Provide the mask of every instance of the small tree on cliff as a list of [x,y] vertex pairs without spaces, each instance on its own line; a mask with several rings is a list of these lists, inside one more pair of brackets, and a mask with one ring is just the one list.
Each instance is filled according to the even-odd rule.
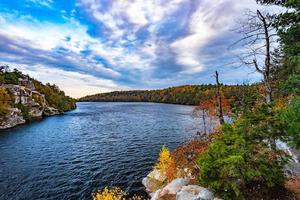
[[7,114],[7,110],[9,107],[12,100],[9,93],[3,88],[0,88],[0,116],[5,116]]

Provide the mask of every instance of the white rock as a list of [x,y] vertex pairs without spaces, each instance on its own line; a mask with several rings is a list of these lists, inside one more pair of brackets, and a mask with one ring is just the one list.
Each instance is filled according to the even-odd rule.
[[183,186],[181,190],[180,189],[180,193],[179,191],[176,196],[176,200],[195,200],[200,192],[201,190],[205,189],[205,188],[195,185],[189,185],[187,186]]
[[162,185],[162,184],[166,179],[167,178],[166,176],[161,174],[159,170],[155,169],[154,169],[142,180],[142,184],[145,186],[146,190],[148,193],[152,193],[158,189],[158,185]]
[[20,110],[16,108],[9,108],[8,111],[9,113],[3,118],[2,116],[0,123],[0,129],[6,129],[11,128],[18,125],[26,123],[25,122],[25,121],[21,114],[21,110]]
[[49,116],[55,115],[59,114],[59,111],[57,109],[50,106],[48,106],[44,108],[43,113],[44,115]]
[[151,198],[151,200],[159,200],[159,195],[161,191],[161,189],[160,189],[155,192],[150,194]]
[[176,193],[180,191],[184,185],[185,186],[188,185],[189,181],[190,183],[190,179],[179,178],[174,180],[163,188],[160,194],[160,196],[163,196],[167,194],[171,194],[176,195]]
[[197,195],[194,195],[190,193],[186,192],[178,192],[176,196],[176,200],[193,200],[197,199]]
[[198,196],[197,195],[197,200],[214,200],[214,194],[209,190],[205,188],[206,189],[201,190]]
[[180,192],[178,192],[176,196],[176,200],[193,200],[197,199],[199,194],[201,191],[206,189],[206,188],[196,185],[189,185],[187,186],[183,186]]
[[154,179],[158,181],[163,182],[166,178],[166,176],[160,173],[160,171],[156,169],[153,170],[149,173],[147,177],[153,179]]

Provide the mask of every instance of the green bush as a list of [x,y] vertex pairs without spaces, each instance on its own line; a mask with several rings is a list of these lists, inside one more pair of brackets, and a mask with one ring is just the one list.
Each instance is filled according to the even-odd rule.
[[224,125],[222,129],[222,134],[216,139],[212,143],[209,147],[208,151],[200,156],[197,163],[200,168],[199,177],[199,184],[210,188],[225,199],[245,199],[247,195],[247,191],[259,186],[261,193],[267,193],[267,190],[274,187],[283,185],[285,178],[284,179],[283,167],[288,158],[279,151],[273,150],[269,147],[267,143],[259,143],[253,140],[243,132],[246,125],[249,129],[247,119],[244,118],[239,120],[232,125]]
[[283,138],[290,146],[300,149],[300,98],[299,96],[295,98],[288,104],[288,106],[280,111],[277,116],[278,120],[281,120],[285,126],[284,130],[285,130],[286,133]]
[[0,105],[0,117],[3,117],[7,115],[8,111],[6,106],[1,104]]
[[4,84],[5,78],[4,79],[4,74],[0,73],[0,85],[3,84]]
[[44,99],[41,95],[33,94],[32,97],[35,101],[37,103],[40,105],[43,105]]
[[17,104],[16,107],[21,110],[23,117],[26,121],[30,121],[31,120],[31,116],[29,112],[30,112],[30,108],[28,106],[21,104]]
[[44,85],[40,82],[35,80],[33,80],[36,90],[45,95],[45,98],[49,105],[57,109],[61,112],[63,112],[77,108],[76,107],[76,100],[70,97],[66,96],[64,92],[59,89],[58,86],[47,83],[48,84]]

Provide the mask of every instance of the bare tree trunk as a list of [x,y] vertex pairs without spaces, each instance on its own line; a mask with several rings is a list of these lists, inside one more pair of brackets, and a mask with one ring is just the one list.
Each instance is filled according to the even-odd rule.
[[270,45],[269,26],[271,26],[267,23],[266,19],[261,13],[258,9],[257,11],[257,15],[261,21],[263,25],[264,33],[265,37],[265,65],[264,70],[261,71],[262,75],[263,73],[265,87],[266,91],[265,100],[266,98],[266,103],[270,103],[272,100],[272,89],[270,81],[270,76],[271,60],[270,49]]
[[202,117],[204,130],[204,134],[206,134],[207,133],[206,124],[205,111],[206,110],[202,110]]
[[[273,98],[272,96],[273,92],[271,81],[271,57],[272,45],[271,47],[272,42],[276,42],[276,38],[277,34],[274,31],[274,27],[272,27],[272,22],[268,16],[257,10],[254,14],[254,12],[245,13],[248,17],[247,21],[242,23],[239,29],[237,29],[237,33],[243,34],[243,38],[237,41],[237,43],[243,42],[243,44],[249,51],[241,55],[244,55],[240,58],[243,63],[249,65],[254,65],[255,69],[259,73],[263,76],[263,82],[265,90],[264,97],[267,104],[271,102]],[[260,63],[261,60],[264,63]]]
[[223,114],[222,101],[220,91],[220,85],[218,73],[216,70],[216,76],[215,74],[217,86],[217,93],[218,109],[218,114],[219,120],[221,125],[224,124],[225,121],[224,120]]
[[[260,71],[262,72],[264,78],[264,82],[266,93],[265,95],[266,103],[270,103],[272,100],[272,88],[270,80],[270,72],[271,64],[270,45],[269,26],[270,26],[267,22],[265,17],[263,16],[259,10],[257,10],[257,14],[259,18],[262,22],[264,31],[265,39],[265,65],[264,70]],[[270,144],[272,149],[276,149],[276,141],[274,137],[273,137],[271,138],[270,139]]]

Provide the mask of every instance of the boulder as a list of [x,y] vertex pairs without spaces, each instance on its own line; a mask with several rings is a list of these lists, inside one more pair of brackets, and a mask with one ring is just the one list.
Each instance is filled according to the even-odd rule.
[[161,191],[161,189],[158,190],[150,194],[151,198],[151,200],[158,200],[159,199],[159,195]]
[[176,200],[193,200],[197,199],[200,192],[205,189],[205,188],[195,185],[190,185],[186,186],[183,186],[181,190],[177,193],[176,198]]
[[153,179],[154,179],[161,182],[165,181],[167,177],[165,175],[161,174],[161,172],[159,170],[155,169],[153,170],[149,173],[147,177]]
[[6,116],[1,118],[0,123],[0,129],[6,129],[11,128],[18,125],[26,123],[21,113],[21,110],[20,110],[16,108],[9,108],[9,112]]
[[196,199],[197,200],[214,200],[214,194],[209,190],[205,188],[202,190],[201,190]]
[[187,192],[178,192],[176,196],[176,200],[193,200],[197,199],[197,195],[192,194]]
[[29,113],[30,115],[33,119],[41,119],[43,115],[43,108],[39,106],[34,106],[33,108],[32,106]]
[[43,114],[46,116],[50,116],[60,114],[58,110],[55,108],[48,106],[46,106],[43,111]]
[[148,193],[152,193],[161,188],[162,187],[167,177],[165,175],[161,174],[159,170],[155,169],[154,169],[142,180],[142,184],[145,186],[146,190]]
[[176,195],[176,193],[180,191],[184,185],[185,186],[188,185],[190,181],[190,179],[181,178],[177,178],[179,179],[176,179],[171,182],[164,187],[160,193],[160,196],[163,196],[169,194]]

